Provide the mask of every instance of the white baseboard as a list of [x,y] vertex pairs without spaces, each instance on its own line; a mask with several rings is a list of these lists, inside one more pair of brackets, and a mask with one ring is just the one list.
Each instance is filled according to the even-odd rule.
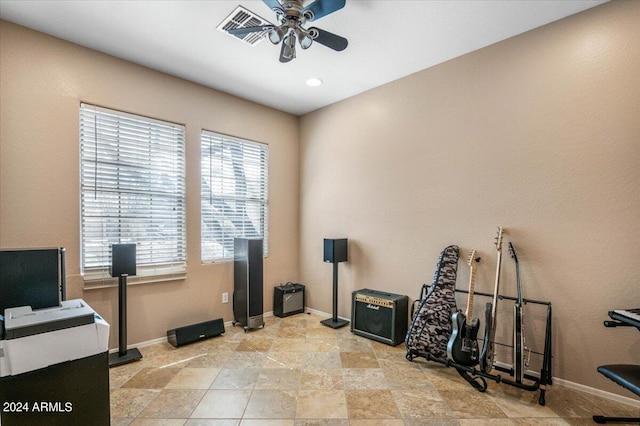
[[559,378],[553,378],[553,383],[572,389],[580,391],[594,395],[602,398],[607,399],[640,408],[640,401],[636,399],[631,398],[622,396],[590,387]]
[[[623,396],[566,380],[555,377],[552,377],[553,384],[562,386],[583,392],[606,399],[614,401],[635,407],[640,407],[640,402],[639,400]],[[141,347],[147,347],[155,344],[167,342],[167,337],[163,337],[128,346],[128,348]],[[332,316],[331,314],[306,307],[304,312],[328,318]],[[507,364],[496,362],[496,365],[506,368],[512,367]],[[263,314],[264,318],[273,316],[273,310]],[[526,373],[536,377],[540,376],[538,372],[532,371]],[[233,327],[233,322],[229,321],[225,323],[225,327]],[[339,317],[350,322],[350,318]],[[109,352],[117,352],[119,349],[113,349]]]
[[[571,389],[580,391],[606,399],[618,402],[636,407],[640,407],[640,401],[635,399],[626,397],[576,383],[566,380],[554,377],[552,377],[553,384],[563,386]],[[500,362],[495,362],[495,365],[506,369],[510,369],[512,365]],[[541,373],[535,371],[527,370],[526,373],[530,375],[539,378]]]

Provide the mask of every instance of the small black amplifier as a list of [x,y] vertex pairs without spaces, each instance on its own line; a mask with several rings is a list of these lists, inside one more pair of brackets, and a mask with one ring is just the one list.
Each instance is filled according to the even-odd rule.
[[305,304],[305,285],[294,283],[288,283],[284,285],[274,287],[274,301],[273,314],[279,317],[283,317],[304,312]]
[[222,334],[225,332],[223,319],[218,319],[190,325],[173,329],[167,331],[167,339],[170,344],[176,347],[195,342],[203,339],[217,336]]
[[352,293],[352,308],[351,331],[356,334],[394,346],[404,341],[407,332],[408,312],[408,297],[369,289],[362,289]]

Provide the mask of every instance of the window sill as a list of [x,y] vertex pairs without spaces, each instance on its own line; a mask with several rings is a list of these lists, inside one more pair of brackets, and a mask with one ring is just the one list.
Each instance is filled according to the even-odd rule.
[[[186,264],[159,267],[137,267],[137,275],[127,277],[127,285],[133,285],[155,283],[173,281],[177,281],[186,279]],[[83,277],[84,282],[83,290],[90,290],[117,287],[119,281],[117,277],[111,277],[106,269],[86,271]]]

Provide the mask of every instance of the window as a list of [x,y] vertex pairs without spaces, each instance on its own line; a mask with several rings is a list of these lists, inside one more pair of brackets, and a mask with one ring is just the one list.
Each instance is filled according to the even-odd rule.
[[185,126],[121,112],[81,103],[80,112],[81,185],[81,246],[82,268],[86,281],[107,278],[110,261],[110,245],[116,243],[136,243],[137,269],[138,281],[149,280],[149,276],[169,278],[185,273],[186,267],[185,192]]
[[264,255],[268,255],[268,147],[264,144],[242,140],[206,131],[203,131],[201,137],[201,226],[202,230],[201,257],[203,262],[229,260],[233,258],[234,237],[263,238]]

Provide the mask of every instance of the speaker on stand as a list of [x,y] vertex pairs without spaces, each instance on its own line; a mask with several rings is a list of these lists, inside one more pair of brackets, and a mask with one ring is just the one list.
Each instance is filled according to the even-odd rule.
[[349,321],[337,318],[338,304],[338,263],[347,261],[348,257],[347,250],[347,238],[341,239],[324,239],[324,262],[333,264],[333,309],[332,318],[321,321],[322,324],[335,329],[349,324]]
[[121,365],[141,359],[142,355],[137,348],[127,349],[127,276],[136,276],[136,244],[112,244],[112,260],[109,274],[113,277],[118,277],[119,282],[118,291],[119,327],[119,348],[118,352],[109,354],[109,367]]

